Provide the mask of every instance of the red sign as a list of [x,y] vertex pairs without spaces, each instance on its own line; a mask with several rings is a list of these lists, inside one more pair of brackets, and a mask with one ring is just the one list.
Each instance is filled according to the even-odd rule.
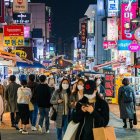
[[5,25],[4,28],[4,36],[24,36],[24,26],[22,25]]
[[122,39],[127,40],[131,40],[135,39],[134,36],[130,31],[130,20],[136,18],[138,5],[137,5],[136,1],[135,3],[130,4],[132,5],[128,4],[121,4],[121,31]]
[[113,71],[105,71],[105,85],[106,97],[114,97],[115,90],[115,86],[114,88],[115,84],[115,72]]
[[0,23],[4,23],[4,0],[0,0]]
[[104,41],[103,43],[103,47],[105,50],[109,49],[116,48],[117,44],[117,42],[115,41]]
[[17,0],[18,5],[19,4],[22,4],[23,2],[23,0]]

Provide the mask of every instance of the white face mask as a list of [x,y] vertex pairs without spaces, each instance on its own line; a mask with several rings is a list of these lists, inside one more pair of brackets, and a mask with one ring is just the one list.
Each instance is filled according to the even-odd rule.
[[62,88],[65,90],[68,89],[69,85],[67,84],[62,84]]
[[91,95],[85,94],[84,96],[88,98],[90,100],[95,98],[96,97],[96,93],[94,93]]
[[96,83],[98,85],[102,84],[101,83],[101,80],[97,80]]
[[85,88],[81,85],[79,85],[77,86],[78,90],[83,90]]
[[50,77],[51,78],[53,78],[52,74]]

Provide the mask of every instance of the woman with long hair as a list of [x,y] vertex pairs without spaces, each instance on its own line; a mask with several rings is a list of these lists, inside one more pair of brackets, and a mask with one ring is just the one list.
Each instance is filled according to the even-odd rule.
[[120,117],[123,121],[124,125],[123,128],[127,128],[127,119],[129,119],[130,127],[132,130],[133,126],[134,113],[135,109],[134,111],[135,107],[135,96],[133,88],[129,85],[129,80],[128,78],[124,78],[122,81],[123,86],[120,87],[118,93],[118,100],[120,111]]
[[84,79],[79,79],[77,82],[75,90],[71,95],[70,98],[70,104],[71,108],[75,108],[78,101],[82,99],[84,95],[83,90],[84,92],[84,83],[85,83]]
[[51,99],[51,104],[53,104],[57,111],[56,125],[57,133],[57,140],[62,140],[63,134],[64,133],[65,133],[68,123],[69,107],[70,90],[70,83],[68,79],[63,79],[60,84],[59,89],[54,92]]

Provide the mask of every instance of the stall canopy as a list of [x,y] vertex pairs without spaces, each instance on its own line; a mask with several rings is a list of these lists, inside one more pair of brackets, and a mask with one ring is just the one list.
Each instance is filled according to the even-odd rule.
[[16,65],[17,67],[30,68],[41,68],[46,69],[46,67],[38,62],[34,62],[31,64],[23,62],[17,62]]

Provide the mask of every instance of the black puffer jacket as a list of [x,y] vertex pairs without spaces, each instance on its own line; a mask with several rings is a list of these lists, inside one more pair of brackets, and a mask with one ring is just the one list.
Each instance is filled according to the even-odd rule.
[[89,104],[88,101],[89,100],[85,97],[84,97],[78,102],[76,107],[76,111],[73,117],[73,121],[76,123],[80,122],[80,123],[75,140],[94,140],[93,135],[93,130],[92,132],[93,127],[96,128],[100,127],[104,127],[108,125],[109,119],[109,107],[106,101],[102,99],[97,95],[96,100],[96,102],[94,106],[94,110],[91,114],[87,112],[85,113],[81,110],[81,106],[83,106],[80,104]]

